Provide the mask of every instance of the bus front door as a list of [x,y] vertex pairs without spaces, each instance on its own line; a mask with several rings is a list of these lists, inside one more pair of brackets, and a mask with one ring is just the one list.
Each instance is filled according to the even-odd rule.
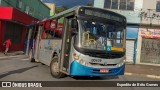
[[71,29],[71,20],[73,19],[69,19],[65,18],[64,25],[65,25],[64,28],[64,34],[62,44],[62,49],[60,50],[62,50],[61,54],[60,63],[60,71],[68,75],[69,75],[69,62],[70,54],[71,44],[71,40],[72,36],[71,31],[72,27]]

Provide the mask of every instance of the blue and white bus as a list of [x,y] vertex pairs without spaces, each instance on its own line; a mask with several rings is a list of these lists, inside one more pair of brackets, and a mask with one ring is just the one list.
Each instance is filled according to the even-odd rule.
[[56,78],[60,78],[65,75],[76,76],[113,76],[124,75],[125,66],[124,59],[125,61],[126,45],[126,18],[123,16],[114,12],[108,10],[92,7],[82,6],[78,6],[73,8],[69,9],[58,14],[47,20],[43,20],[42,22],[39,22],[39,26],[36,44],[36,49],[35,53],[31,52],[30,53],[31,58],[38,62],[40,62],[50,67],[50,71],[52,76]]

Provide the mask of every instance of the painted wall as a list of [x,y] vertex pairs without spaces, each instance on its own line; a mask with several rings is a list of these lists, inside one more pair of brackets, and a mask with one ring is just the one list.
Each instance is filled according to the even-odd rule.
[[138,36],[138,32],[139,28],[127,27],[126,30],[127,30],[126,33],[127,34],[126,37],[128,39],[136,39]]
[[28,25],[26,24],[30,24],[34,21],[32,20],[37,21],[37,19],[29,15],[27,15],[27,14],[16,9],[11,7],[2,7],[1,5],[0,10],[0,19],[7,20],[13,20],[20,23],[24,24]]
[[[1,0],[1,6],[8,6],[16,8],[21,11],[24,12],[25,12],[30,15],[36,18],[41,20],[45,18],[48,18],[50,14],[50,10],[44,3],[39,0],[20,0],[22,1],[22,5],[20,8],[17,3],[18,3],[18,0]],[[29,7],[29,11],[27,13],[26,8]]]

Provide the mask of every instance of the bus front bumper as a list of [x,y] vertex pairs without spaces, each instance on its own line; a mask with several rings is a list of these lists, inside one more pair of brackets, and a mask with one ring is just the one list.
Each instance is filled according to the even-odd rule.
[[124,63],[121,67],[115,68],[105,68],[108,69],[109,72],[107,73],[101,73],[100,70],[102,68],[94,68],[85,66],[81,64],[76,61],[74,61],[71,63],[70,72],[70,76],[113,76],[124,75],[125,65]]

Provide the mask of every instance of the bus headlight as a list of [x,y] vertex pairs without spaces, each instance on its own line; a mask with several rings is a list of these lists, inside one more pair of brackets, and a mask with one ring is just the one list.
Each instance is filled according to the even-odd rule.
[[120,64],[119,62],[118,67],[120,67],[125,63],[123,62],[121,63]]
[[86,66],[89,66],[89,63],[88,63],[82,59],[78,61],[80,62],[79,63]]
[[75,53],[73,53],[73,57],[75,61],[76,60],[81,64],[87,66],[89,66],[89,62],[88,64],[85,60],[81,59],[80,59],[79,55],[78,55]]
[[73,56],[74,60],[79,60],[79,56],[75,53],[73,53]]

